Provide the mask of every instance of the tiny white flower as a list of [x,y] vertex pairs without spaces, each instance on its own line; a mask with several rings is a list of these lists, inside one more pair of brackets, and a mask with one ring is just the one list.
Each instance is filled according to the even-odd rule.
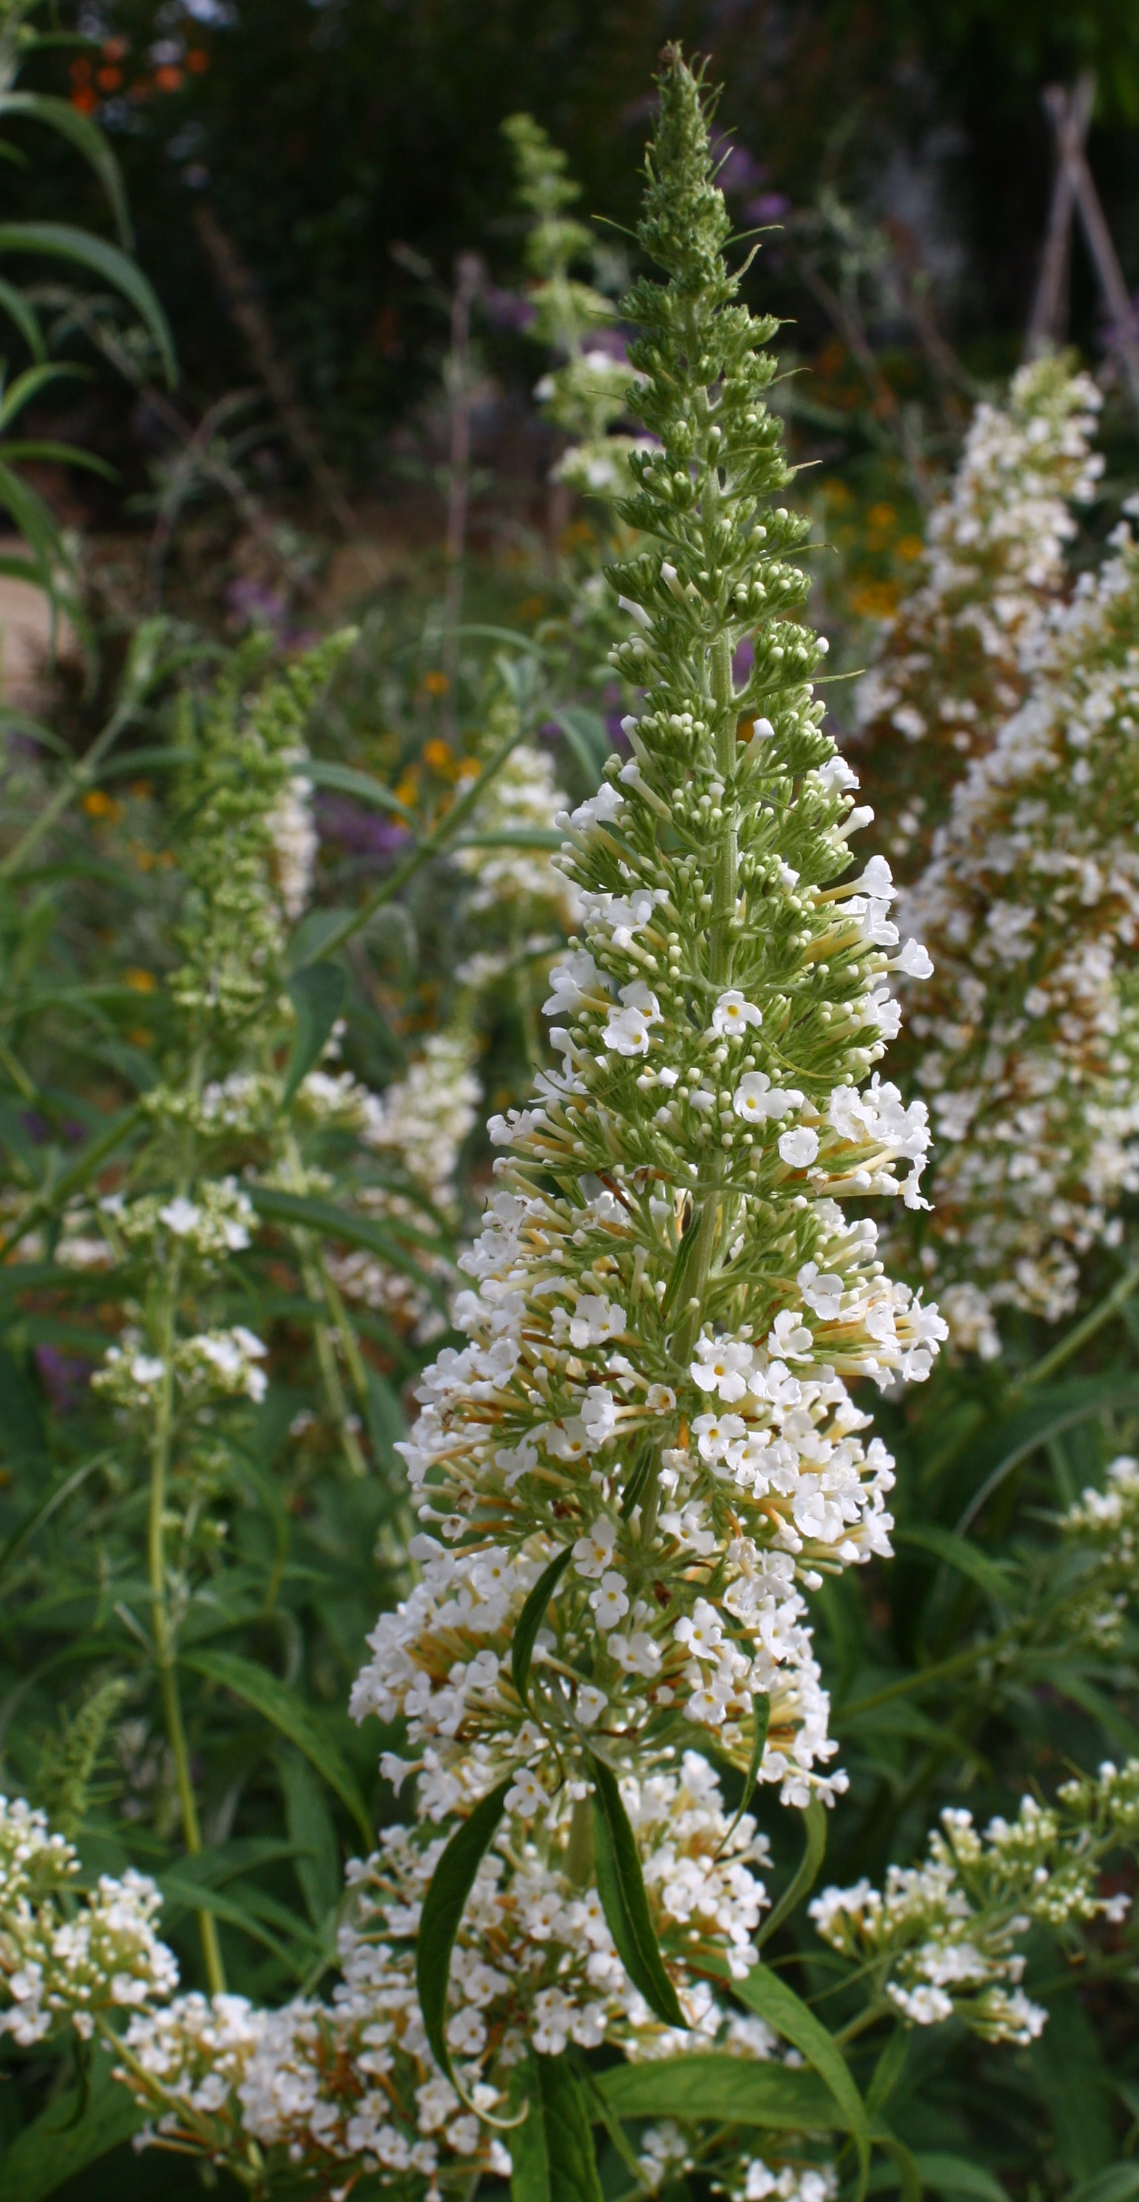
[[814,1161],[819,1151],[819,1141],[817,1133],[809,1127],[795,1127],[781,1134],[778,1143],[778,1151],[784,1162],[793,1167],[804,1167]]
[[738,990],[732,989],[720,994],[712,1014],[712,1028],[718,1035],[727,1036],[745,1031],[748,1027],[758,1027],[762,1022],[762,1012]]

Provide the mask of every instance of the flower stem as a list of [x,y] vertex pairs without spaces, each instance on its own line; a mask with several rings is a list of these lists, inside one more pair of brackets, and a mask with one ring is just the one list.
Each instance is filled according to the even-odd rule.
[[[156,1667],[167,1740],[173,1758],[185,1846],[190,1855],[200,1854],[203,1846],[178,1685],[174,1635],[167,1599],[165,1547],[165,1518],[173,1411],[173,1352],[179,1264],[176,1258],[165,1280],[159,1315],[159,1346],[165,1371],[157,1403],[150,1455],[150,1480],[148,1522],[148,1570]],[[212,1994],[224,1994],[226,1983],[216,1923],[211,1913],[201,1911],[197,1915],[208,1985]]]

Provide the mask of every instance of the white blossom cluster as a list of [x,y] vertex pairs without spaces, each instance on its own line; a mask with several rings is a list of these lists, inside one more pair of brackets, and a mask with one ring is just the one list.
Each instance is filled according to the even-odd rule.
[[[355,1128],[366,1151],[395,1165],[398,1176],[382,1183],[360,1182],[353,1188],[352,1211],[375,1222],[426,1228],[433,1216],[453,1223],[456,1205],[455,1182],[461,1148],[476,1120],[481,1087],[472,1066],[476,1041],[468,1026],[458,1026],[426,1038],[421,1056],[378,1097],[344,1073],[313,1072],[304,1082],[298,1099],[303,1112]],[[385,1311],[423,1338],[444,1325],[428,1285],[432,1279],[441,1288],[453,1281],[449,1262],[408,1240],[423,1275],[396,1268],[365,1248],[330,1251],[326,1256],[327,1273],[346,1298]]]
[[283,762],[291,768],[290,776],[268,816],[274,882],[287,918],[295,924],[304,913],[310,900],[320,840],[313,815],[313,784],[303,771],[305,751],[297,746],[283,753]]
[[45,1815],[22,1800],[0,1796],[0,2032],[26,2048],[41,2042],[68,2020],[84,2038],[91,2036],[97,2022],[138,2013],[166,2000],[177,1986],[177,1968],[170,1951],[156,1938],[153,1923],[162,1901],[153,1881],[130,1868],[120,1879],[105,1874],[90,1888],[81,1887],[79,1860],[72,1844],[49,1830]]
[[858,689],[858,757],[889,856],[907,880],[921,867],[954,785],[972,758],[984,754],[1025,695],[1032,655],[1051,608],[1069,593],[1064,550],[1076,531],[1070,505],[1091,500],[1104,462],[1088,448],[1101,400],[1096,383],[1054,355],[1019,369],[1002,406],[987,401],[977,406],[948,495],[930,516],[923,579],[882,630],[876,660]]
[[1120,1642],[1126,1609],[1139,1591],[1139,1462],[1131,1456],[1120,1456],[1106,1468],[1106,1489],[1089,1486],[1060,1519],[1068,1549],[1084,1563],[1074,1591],[1073,1606],[1066,1609],[1067,1624],[1100,1649],[1111,1649]]
[[268,1379],[262,1363],[267,1357],[267,1347],[245,1326],[237,1325],[193,1334],[179,1340],[169,1361],[148,1349],[139,1333],[128,1330],[119,1343],[107,1349],[102,1365],[92,1378],[92,1386],[120,1406],[141,1414],[152,1407],[165,1390],[169,1369],[174,1371],[186,1396],[196,1404],[214,1397],[246,1397],[257,1404],[266,1394]]
[[1139,1184],[1139,1007],[1132,978],[1139,928],[1139,546],[1124,525],[1099,569],[1081,578],[1070,604],[1055,609],[1038,639],[1028,697],[959,784],[925,872],[906,898],[906,915],[930,944],[936,972],[911,992],[909,1015],[914,1077],[929,1099],[938,1152],[934,1213],[919,1234],[923,1267],[936,1282],[966,1287],[959,1305],[977,1344],[990,1307],[1011,1304],[1055,1320],[1075,1302],[1079,1258],[1093,1243],[1117,1238],[1119,1198]]
[[980,1835],[968,1810],[948,1808],[930,1839],[928,1860],[916,1869],[890,1865],[883,1892],[864,1879],[849,1888],[828,1887],[809,1907],[822,1939],[869,1972],[873,1993],[914,2025],[933,2025],[956,2014],[985,2039],[1026,2043],[1041,2033],[1048,2013],[1029,1999],[1021,1984],[1026,1960],[1019,1946],[1035,1921],[1056,1929],[1101,1917],[1118,1923],[1131,1903],[1126,1895],[1100,1893],[1100,1873],[1104,1854],[1139,1837],[1139,1760],[1119,1770],[1106,1761],[1097,1776],[1066,1783],[1051,1809],[1026,1796],[1014,1821],[996,1817]]
[[[474,816],[479,840],[457,847],[453,861],[471,882],[465,904],[472,918],[489,913],[510,918],[521,904],[540,903],[562,935],[576,919],[577,905],[572,885],[554,869],[548,851],[526,845],[526,835],[551,832],[566,799],[556,781],[552,758],[530,742],[518,742],[489,784]],[[500,729],[503,717],[492,710],[488,716],[490,736]],[[495,846],[495,836],[505,837]]]
[[[838,2176],[834,2165],[802,2162],[797,2152],[794,2160],[774,2164],[765,2158],[737,2154],[728,2168],[701,2162],[699,2169],[718,2171],[714,2190],[728,2194],[737,2202],[833,2202],[838,2192]],[[697,2157],[692,2133],[671,2120],[646,2128],[641,2137],[638,2164],[648,2194],[656,2194],[683,2172],[696,2166]],[[773,2135],[768,2145],[773,2155],[778,2145]]]
[[241,1997],[186,1995],[134,2022],[126,2037],[132,2065],[120,2075],[156,2116],[156,2132],[233,2159],[250,2140],[287,2163],[332,2170],[349,2162],[393,2185],[406,2175],[468,2177],[480,2166],[509,2175],[509,2154],[468,2106],[500,2115],[508,2104],[511,2073],[531,2047],[549,2057],[614,2038],[634,2057],[670,2055],[716,2043],[746,2057],[773,2055],[775,2040],[759,2020],[723,2009],[706,1982],[685,1982],[678,1959],[692,1966],[727,1943],[743,1971],[755,1956],[751,1938],[767,1897],[751,1867],[767,1862],[766,1846],[750,1817],[727,1821],[715,1776],[700,1755],[687,1753],[679,1770],[623,1785],[626,1810],[652,1850],[648,1896],[667,1961],[674,1965],[690,2034],[661,2027],[623,1973],[595,1891],[566,1881],[557,1829],[551,1823],[528,1838],[501,1836],[480,1867],[451,1966],[447,2038],[467,2104],[436,2068],[423,2031],[414,1980],[414,1943],[425,1893],[444,1843],[429,1826],[389,1828],[374,1856],[350,1868],[351,1910],[338,1942],[342,1977],[329,2005],[302,1998],[275,2012],[258,2010]]

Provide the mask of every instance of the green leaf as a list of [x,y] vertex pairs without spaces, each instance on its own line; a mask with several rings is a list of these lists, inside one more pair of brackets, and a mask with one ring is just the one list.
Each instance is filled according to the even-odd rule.
[[300,1699],[271,1672],[237,1655],[218,1651],[186,1652],[180,1664],[225,1688],[263,1716],[303,1753],[352,1814],[368,1848],[374,1838],[371,1820],[353,1774],[333,1741]]
[[147,2113],[136,2105],[124,2086],[112,2080],[110,2058],[101,2049],[94,2052],[85,2104],[82,2090],[53,2103],[7,2145],[0,2160],[0,2202],[40,2202],[133,2135],[144,2123]]
[[418,1246],[447,1261],[451,1251],[443,1240],[400,1223],[403,1243],[377,1225],[330,1202],[281,1191],[274,1187],[251,1184],[248,1188],[249,1196],[259,1215],[313,1230],[322,1236],[369,1249],[390,1266],[415,1278],[444,1305],[442,1289],[429,1278],[408,1248]]
[[0,280],[0,312],[6,313],[19,330],[33,357],[42,361],[45,356],[44,340],[35,313],[16,286],[4,280]]
[[346,920],[350,920],[352,913],[340,908],[324,908],[307,912],[290,937],[288,945],[288,957],[290,969],[297,972],[306,965],[321,959],[324,954],[326,939],[342,930]]
[[102,186],[112,210],[122,246],[129,249],[131,242],[130,222],[119,165],[102,129],[68,101],[54,96],[13,90],[0,94],[0,119],[21,115],[40,121],[68,140],[85,158]]
[[571,1556],[571,1549],[567,1547],[556,1555],[543,1571],[527,1596],[517,1622],[511,1648],[511,1670],[513,1685],[524,1707],[529,1710],[529,1677],[534,1645],[550,1601]]
[[177,381],[177,372],[173,343],[166,317],[152,286],[133,261],[116,246],[71,225],[44,222],[0,223],[0,251],[35,253],[68,261],[110,283],[132,306],[156,344],[171,387]]
[[826,1811],[817,1796],[813,1796],[803,1815],[806,1841],[803,1858],[792,1880],[754,1938],[757,1947],[761,1947],[791,1913],[814,1885],[825,1853],[827,1832]]
[[767,1692],[753,1694],[753,1741],[744,1788],[739,1806],[732,1823],[732,1830],[748,1810],[754,1795],[765,1750],[770,1721],[770,1697]]
[[587,775],[592,786],[599,778],[611,747],[604,721],[600,714],[585,706],[576,705],[564,707],[552,715]]
[[306,758],[303,767],[303,776],[317,785],[348,794],[367,804],[391,813],[410,825],[415,823],[415,816],[384,784],[365,772],[336,763]]
[[922,2202],[923,2183],[918,2161],[906,2145],[885,2130],[879,2130],[876,2136],[891,2160],[892,2173],[884,2168],[875,2176],[874,2185],[897,2185],[900,2189],[903,2202]]
[[483,1799],[467,1819],[458,1826],[438,1861],[424,1901],[416,1941],[416,1979],[420,2008],[428,2041],[440,2070],[455,2081],[445,2037],[447,1991],[453,1949],[465,1906],[481,1863],[500,1824],[512,1781],[508,1777]]
[[281,1100],[282,1111],[288,1109],[304,1079],[316,1064],[343,1009],[347,993],[347,973],[342,965],[329,962],[313,962],[294,972],[287,982],[287,989],[296,1011],[296,1027]]
[[535,828],[501,828],[482,832],[473,832],[460,837],[450,844],[452,850],[475,848],[513,848],[546,851],[557,851],[564,845],[565,835],[558,830]]
[[365,1412],[370,1440],[377,1460],[388,1473],[398,1473],[401,1464],[394,1450],[395,1444],[406,1436],[406,1422],[396,1390],[388,1379],[368,1361],[365,1365],[367,1385]]
[[1107,2168],[1090,2181],[1077,2188],[1069,2198],[1069,2202],[1131,2202],[1131,2198],[1139,2194],[1139,2162],[1119,2162]]
[[337,1905],[342,1887],[342,1864],[340,1846],[324,1787],[314,1774],[307,1760],[295,1750],[280,1751],[277,1761],[286,1807],[286,1825],[295,1856],[294,1867],[310,1920],[319,1929]]
[[997,1562],[963,1537],[939,1525],[926,1525],[919,1527],[895,1529],[894,1544],[928,1552],[971,1580],[996,1602],[1007,1605],[1010,1587],[1006,1565]]
[[865,2106],[843,2055],[829,2032],[790,1986],[766,1965],[755,1966],[744,1980],[731,1980],[725,1962],[706,1967],[729,1981],[731,1992],[799,2050],[826,2084],[843,2111],[847,2127],[854,2139],[860,2162],[859,2198],[864,2194],[869,2174],[870,2130]]
[[1007,2191],[997,2176],[986,2167],[971,2160],[940,2151],[924,2152],[918,2151],[915,2159],[923,2184],[938,2193],[951,2197],[963,2195],[977,2198],[977,2202],[1009,2202]]
[[1027,2051],[1027,2060],[1042,2110],[1052,2127],[1055,2156],[1076,2185],[1089,2185],[1111,2166],[1116,2155],[1109,2094],[1098,2037],[1075,1991],[1064,1986],[1051,1988],[1048,1996],[1049,2022]]
[[522,2124],[512,2131],[510,2145],[512,2163],[511,2202],[603,2202],[586,2098],[568,2057],[532,2054],[528,2068],[529,2090],[528,2114]]
[[597,2087],[619,2118],[660,2117],[755,2126],[772,2130],[815,2132],[849,2129],[841,2109],[830,2091],[814,2073],[771,2062],[750,2061],[724,2052],[700,2052],[638,2065],[619,2065],[597,2076]]
[[604,1763],[591,1753],[590,1759],[594,1785],[594,1835],[596,1880],[603,1910],[619,1956],[631,1981],[661,2021],[668,2026],[685,2029],[687,2024],[663,1961],[649,1911],[635,1838],[621,1799],[616,1777]]

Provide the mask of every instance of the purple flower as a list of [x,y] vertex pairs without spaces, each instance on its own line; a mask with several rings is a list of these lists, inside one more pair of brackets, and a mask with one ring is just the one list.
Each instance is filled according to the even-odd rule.
[[511,331],[525,331],[533,322],[537,313],[533,301],[524,293],[488,284],[481,291],[480,302],[492,326]]
[[349,854],[387,859],[399,852],[409,840],[409,829],[392,817],[367,811],[346,798],[321,796],[317,804],[317,822],[322,841],[335,841]]
[[783,193],[773,191],[761,194],[751,199],[743,209],[746,219],[756,226],[781,223],[791,211],[791,200]]
[[733,656],[732,671],[734,681],[743,683],[750,674],[754,663],[754,645],[751,637],[745,637],[737,646]]
[[763,179],[764,172],[745,147],[720,134],[712,139],[713,158],[718,162],[716,181],[719,188],[727,195],[736,195],[745,191],[754,191]]
[[54,1346],[42,1344],[33,1349],[35,1362],[48,1401],[53,1411],[62,1415],[75,1407],[91,1379],[88,1365],[75,1357],[67,1355]]

